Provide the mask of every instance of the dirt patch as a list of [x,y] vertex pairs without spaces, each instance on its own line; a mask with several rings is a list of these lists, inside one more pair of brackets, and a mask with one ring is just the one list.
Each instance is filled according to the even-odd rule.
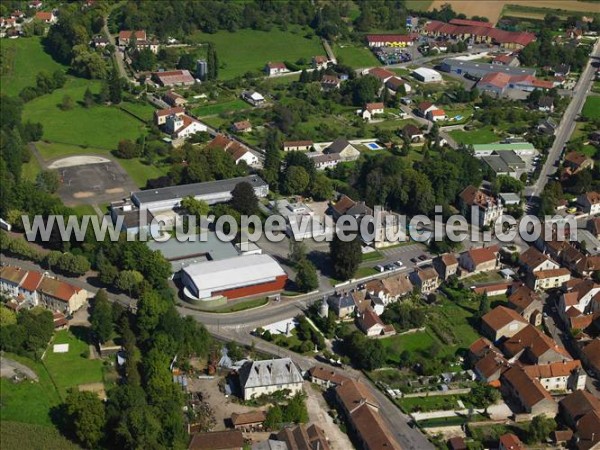
[[26,366],[18,362],[8,358],[0,357],[0,376],[3,378],[12,378],[16,376],[20,378],[25,377],[31,380],[38,381],[38,376],[33,370]]
[[124,192],[124,189],[122,188],[110,188],[105,190],[105,193],[110,194],[120,193]]
[[81,199],[93,197],[96,195],[92,192],[86,191],[88,192],[77,192],[73,194],[73,197],[79,199]]
[[559,0],[547,0],[542,2],[538,0],[480,0],[476,1],[468,0],[434,0],[428,10],[439,9],[445,4],[450,4],[455,12],[464,14],[468,17],[477,16],[487,17],[489,21],[495,24],[500,18],[505,5],[515,5],[555,10],[559,9],[584,13],[600,12],[600,5],[586,2]]
[[107,398],[105,388],[103,382],[98,382],[94,383],[90,383],[78,385],[78,390],[81,392],[91,392],[96,393],[101,400],[106,400]]

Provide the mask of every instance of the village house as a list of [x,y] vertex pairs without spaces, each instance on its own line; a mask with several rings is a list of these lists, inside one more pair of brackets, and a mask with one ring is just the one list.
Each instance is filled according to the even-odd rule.
[[[558,309],[559,315],[568,329],[574,328],[583,329],[579,326],[573,327],[573,322],[578,319],[578,323],[582,323],[580,317],[584,315],[589,315],[600,310],[600,285],[590,280],[581,280],[576,284],[567,288],[560,296],[558,304]],[[593,318],[591,315],[588,319],[588,327]]]
[[537,379],[530,377],[522,367],[514,366],[503,373],[501,377],[501,389],[504,394],[516,401],[524,412],[533,416],[543,415],[550,418],[554,417],[558,410],[558,405],[554,400],[550,394]]
[[412,91],[412,87],[408,83],[398,76],[393,77],[388,79],[385,83],[385,87],[394,93],[400,92],[401,95],[405,95],[410,93]]
[[303,140],[299,141],[283,141],[283,151],[287,152],[292,151],[310,151],[313,146],[313,141],[309,140]]
[[546,255],[542,253],[531,245],[526,251],[519,255],[519,262],[524,271],[529,273],[560,268],[559,264],[552,260]]
[[324,91],[329,91],[334,89],[338,89],[340,86],[342,81],[340,77],[336,75],[334,75],[324,74],[320,80],[321,88]]
[[311,383],[317,384],[325,388],[335,387],[341,385],[343,382],[348,380],[348,378],[344,376],[339,374],[333,370],[322,366],[313,366],[308,372],[309,379]]
[[466,271],[474,273],[484,272],[496,270],[498,267],[499,249],[497,245],[488,247],[474,248],[460,254],[460,264]]
[[207,126],[195,119],[185,114],[180,115],[178,114],[171,114],[165,118],[165,131],[174,139],[185,139],[199,132],[205,132],[208,130]]
[[104,49],[106,46],[110,44],[110,43],[109,39],[105,36],[101,34],[100,34],[93,36],[92,41],[91,39],[90,45],[95,48],[97,48]]
[[376,294],[383,299],[386,305],[397,301],[401,298],[409,294],[413,291],[413,286],[408,275],[404,274],[394,275],[381,280],[383,290]]
[[42,22],[46,24],[53,24],[57,22],[58,18],[55,16],[53,11],[40,11],[35,13],[35,20],[41,21]]
[[594,160],[581,152],[573,151],[566,154],[564,159],[564,163],[566,175],[569,176],[573,175],[587,168],[592,169],[594,166]]
[[416,126],[412,124],[406,124],[402,130],[403,135],[407,137],[411,142],[418,142],[424,139],[424,133],[421,129]]
[[554,112],[554,100],[552,97],[548,96],[544,96],[539,99],[538,104],[538,110],[543,112],[547,112],[551,113]]
[[369,207],[368,207],[364,201],[355,201],[343,193],[337,201],[330,204],[330,210],[334,219],[336,220],[345,215],[350,215],[358,219],[367,216],[373,215],[373,210]]
[[424,118],[427,118],[427,116],[431,111],[438,110],[437,106],[431,102],[425,101],[420,103],[417,106],[417,111],[418,115]]
[[265,72],[268,76],[272,76],[280,74],[289,72],[288,68],[286,66],[283,62],[268,62],[265,66],[264,70]]
[[385,325],[381,319],[371,307],[369,307],[357,316],[357,327],[368,337],[372,337],[386,335],[391,335],[396,334],[393,325]]
[[356,308],[356,302],[354,297],[353,292],[346,293],[334,294],[327,298],[327,303],[330,309],[339,319],[343,319],[353,314]]
[[444,110],[442,109],[435,109],[427,112],[426,117],[429,120],[433,122],[442,121],[446,120],[447,116]]
[[556,269],[542,270],[533,273],[527,277],[527,285],[535,291],[553,289],[558,288],[571,278],[571,272],[565,268],[560,268]]
[[253,106],[257,107],[261,106],[265,103],[265,99],[263,95],[255,91],[245,91],[241,94],[241,98]]
[[365,107],[361,112],[361,116],[364,120],[371,121],[375,116],[384,114],[384,104],[380,102],[378,103],[367,103]]
[[365,450],[379,450],[383,449],[392,450],[400,450],[400,448],[393,438],[389,429],[381,417],[379,411],[379,404],[375,398],[364,384],[359,381],[349,380],[343,383],[335,389],[336,397],[347,420],[350,427],[355,433],[360,443],[361,447]]
[[542,322],[542,317],[543,303],[540,296],[536,292],[525,285],[522,285],[513,291],[508,298],[508,305],[523,317],[527,321],[534,326],[540,326]]
[[170,91],[163,95],[163,100],[172,107],[184,107],[187,103],[187,99],[181,95],[173,91]]
[[333,142],[327,147],[323,151],[324,154],[333,155],[338,155],[342,161],[354,161],[360,157],[360,151],[355,148],[349,141],[344,138],[339,138]]
[[501,201],[493,196],[486,194],[472,185],[470,185],[463,190],[459,195],[459,207],[463,216],[467,218],[471,224],[481,227],[486,226],[491,226],[496,220],[502,216],[504,209]]
[[317,70],[319,70],[327,68],[329,61],[329,60],[326,56],[322,55],[312,56],[312,67]]
[[144,30],[133,31],[129,30],[120,30],[118,37],[118,46],[124,47],[128,46],[131,41],[133,36],[137,40],[143,41],[147,41],[146,31]]
[[166,124],[167,118],[174,115],[180,117],[185,115],[185,109],[181,107],[173,107],[175,108],[170,108],[158,110],[154,110],[154,121],[157,126],[161,126]]
[[515,435],[510,433],[500,436],[499,441],[499,445],[498,450],[525,450],[526,448],[522,441]]
[[364,74],[373,76],[379,79],[382,84],[386,83],[389,79],[396,76],[396,74],[395,73],[383,68],[378,67],[367,70]]
[[581,207],[583,212],[591,216],[595,215],[600,214],[600,192],[588,192],[581,195],[577,198],[577,202]]
[[410,280],[414,286],[418,288],[419,292],[426,295],[432,293],[438,288],[440,284],[440,280],[437,271],[432,267],[420,268],[422,267],[417,267],[414,272],[412,272],[410,276]]
[[522,367],[529,377],[537,379],[547,391],[575,391],[585,388],[587,378],[586,373],[583,371],[580,360],[574,360],[572,361],[565,361],[553,362],[548,364],[528,365]]
[[501,348],[505,356],[511,363],[517,361],[527,364],[546,364],[554,362],[571,361],[572,359],[568,352],[564,348],[560,346],[550,337],[532,325],[528,324],[518,332],[509,337],[502,343]]
[[16,298],[19,294],[19,289],[20,287],[27,277],[29,272],[19,267],[13,266],[2,266],[0,269],[0,292],[6,296]]
[[222,134],[217,134],[207,145],[205,148],[208,149],[216,148],[221,149],[228,153],[234,160],[237,165],[242,161],[243,161],[250,166],[256,167],[260,165],[260,162],[257,155],[244,145]]
[[447,443],[448,443],[448,448],[451,450],[468,450],[468,448],[464,438],[461,436],[457,436],[450,438]]
[[43,2],[40,0],[33,0],[28,3],[28,8],[33,9],[38,9],[42,7],[43,6]]
[[263,424],[266,419],[266,412],[259,410],[257,411],[251,411],[244,413],[232,413],[230,420],[233,428],[237,430],[248,431],[258,430],[262,429]]
[[292,396],[299,392],[302,392],[302,385],[303,379],[300,371],[293,361],[289,358],[282,358],[278,359],[264,360],[246,362],[239,370],[239,378],[242,391],[242,399],[247,400],[276,392],[285,389],[289,391],[289,396]]
[[231,131],[235,133],[244,133],[251,132],[252,130],[252,126],[249,120],[245,120],[233,123],[231,127]]
[[242,450],[244,447],[244,438],[241,430],[227,430],[225,431],[221,431],[203,432],[194,434],[188,446],[188,450]]
[[339,155],[335,154],[326,154],[316,153],[314,154],[310,154],[308,155],[317,170],[323,170],[337,166],[338,163],[342,161]]
[[[307,425],[303,424],[301,424],[294,426],[286,426],[276,434],[278,441],[284,444],[286,449],[308,449],[331,450],[327,439],[322,429],[314,424]],[[270,445],[268,450],[285,450],[278,447],[274,448]]]
[[86,303],[88,295],[87,291],[57,279],[45,276],[42,280],[38,288],[40,304],[53,311],[59,311],[67,314],[71,314],[79,309]]
[[585,344],[584,343],[580,351],[581,359],[584,365],[591,375],[596,377],[596,378],[600,377],[600,339],[594,339]]
[[158,54],[159,49],[160,45],[158,41],[155,39],[151,39],[153,40],[136,40],[135,44],[136,50],[141,51],[147,49],[149,49],[152,53],[157,54]]
[[483,335],[488,337],[492,342],[496,342],[502,338],[510,338],[525,328],[528,324],[516,311],[502,306],[498,306],[490,311],[481,318],[481,331]]
[[190,86],[196,83],[195,79],[192,75],[188,70],[172,70],[174,71],[152,72],[152,79],[162,87],[185,86]]
[[474,372],[479,380],[488,383],[496,382],[504,371],[511,367],[508,362],[501,353],[487,338],[480,338],[469,347],[468,358]]
[[519,60],[517,56],[509,53],[506,53],[495,56],[491,63],[502,66],[514,67],[518,67],[520,64]]
[[600,400],[586,390],[578,390],[559,400],[559,413],[561,417],[568,426],[576,430],[578,421],[587,414],[593,412],[600,412]]

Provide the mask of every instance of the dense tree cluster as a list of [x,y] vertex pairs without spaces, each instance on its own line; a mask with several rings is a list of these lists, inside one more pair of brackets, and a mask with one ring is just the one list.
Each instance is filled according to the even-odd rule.
[[566,64],[571,66],[571,70],[580,70],[585,66],[592,46],[586,45],[579,45],[575,46],[563,45],[556,45],[554,42],[554,36],[552,33],[552,28],[543,28],[535,41],[527,45],[519,54],[519,59],[524,66],[533,67],[543,67],[548,66],[553,67],[560,64]]
[[[40,358],[54,331],[54,325],[52,313],[44,308],[38,307],[29,310],[25,309],[18,312],[16,316],[4,307],[0,306],[4,312],[2,316],[4,320],[0,323],[0,349],[10,352],[15,353],[35,359]],[[6,320],[7,315],[10,318]]]
[[334,275],[339,279],[344,281],[352,278],[355,274],[362,259],[360,234],[357,231],[352,240],[341,240],[336,232],[330,244],[330,253],[331,265]]

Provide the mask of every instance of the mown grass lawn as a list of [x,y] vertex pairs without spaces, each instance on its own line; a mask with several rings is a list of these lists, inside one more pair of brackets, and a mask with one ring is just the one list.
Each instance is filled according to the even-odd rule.
[[[40,122],[43,126],[43,140],[65,144],[80,145],[108,150],[114,150],[121,139],[136,139],[141,135],[146,133],[146,125],[142,122],[123,111],[116,106],[97,105],[90,108],[83,107],[80,103],[88,86],[94,94],[100,91],[100,82],[73,78],[69,78],[64,87],[26,103],[23,112],[23,121]],[[65,111],[61,110],[60,105],[67,94],[76,103],[73,108]],[[126,106],[139,110],[138,105],[124,104]]]
[[35,86],[36,78],[37,74],[41,71],[46,71],[51,73],[58,69],[66,70],[66,67],[53,60],[51,56],[45,52],[41,43],[41,37],[37,36],[36,37],[13,39],[1,39],[0,43],[1,61],[0,92],[7,95],[16,96],[24,88],[28,86]]
[[252,106],[240,99],[236,99],[220,103],[209,104],[195,108],[193,111],[194,114],[199,117],[217,115],[223,112],[238,111],[238,110],[251,109]]
[[[71,330],[62,330],[57,332],[47,351],[44,361],[46,367],[59,391],[62,396],[66,395],[68,389],[77,387],[78,385],[103,381],[102,360],[93,360],[88,358],[89,348],[87,343],[74,335]],[[65,353],[53,353],[53,346],[57,344],[69,344],[69,350]]]
[[10,379],[0,378],[0,419],[2,423],[2,435],[4,441],[4,427],[5,421],[11,421],[48,426],[52,425],[50,410],[62,401],[52,382],[48,373],[42,364],[26,358],[11,354],[5,354],[4,357],[15,360],[29,367],[35,371],[39,378],[39,382],[29,381],[22,381],[14,384]]
[[456,409],[460,408],[457,401],[461,399],[461,397],[457,395],[431,395],[433,396],[419,397],[413,397],[397,399],[396,402],[407,414],[415,411],[423,411],[421,412],[444,410]]
[[483,127],[468,131],[457,130],[453,130],[449,132],[450,136],[459,143],[466,144],[466,145],[494,143],[500,140],[499,136],[495,134],[491,126]]
[[362,68],[382,65],[379,61],[367,47],[363,46],[359,46],[352,44],[336,44],[333,49],[335,55],[339,62],[354,68]]
[[582,115],[590,119],[596,119],[600,118],[600,96],[588,96],[582,110]]
[[22,170],[21,175],[25,180],[34,181],[36,177],[41,170],[41,168],[36,158],[32,156],[29,162],[22,164]]
[[[244,74],[249,71],[261,71],[268,61],[288,61],[294,63],[301,58],[305,58],[309,64],[313,55],[326,55],[318,37],[307,27],[303,29],[299,27],[290,26],[286,32],[274,27],[269,32],[247,29],[239,30],[234,33],[226,31],[220,31],[213,34],[197,33],[192,36],[193,40],[199,43],[211,42],[215,45],[220,66],[218,75],[220,79],[230,79]],[[304,36],[308,34],[309,38]]]
[[411,352],[427,350],[436,340],[434,336],[432,336],[428,330],[425,330],[407,334],[398,335],[383,339],[381,341],[384,347],[388,348],[388,361],[398,363],[400,360],[400,355],[405,351]]

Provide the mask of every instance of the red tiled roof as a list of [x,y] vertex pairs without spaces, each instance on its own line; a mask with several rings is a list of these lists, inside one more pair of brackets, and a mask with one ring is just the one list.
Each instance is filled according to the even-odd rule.
[[231,416],[231,421],[234,426],[248,425],[265,422],[266,418],[266,412],[261,410],[257,411],[252,411],[244,413],[233,413]]
[[251,125],[250,121],[246,120],[242,120],[244,121],[235,122],[232,127],[236,130],[241,131],[251,128]]
[[122,39],[127,40],[131,39],[132,34],[135,33],[136,40],[146,40],[146,31],[144,30],[133,31],[129,30],[123,30],[119,32],[119,39]]
[[285,69],[287,68],[285,64],[282,62],[268,62],[267,65],[270,69]]
[[512,78],[507,74],[499,72],[491,72],[486,74],[481,78],[480,83],[486,83],[498,88],[503,89],[508,85]]
[[497,331],[510,323],[514,321],[522,323],[527,323],[518,313],[511,309],[507,308],[503,306],[498,306],[490,311],[482,317],[482,321],[489,326],[492,330]]
[[493,28],[493,24],[489,22],[477,21],[464,19],[460,19],[454,18],[449,21],[449,23],[453,25],[466,26],[472,26],[488,28]]
[[313,141],[309,140],[301,140],[297,141],[285,141],[283,142],[283,146],[284,148],[293,147],[312,146],[313,145]]
[[44,277],[40,284],[38,289],[41,293],[45,294],[62,301],[67,302],[75,295],[79,293],[81,289],[74,286],[65,282],[52,278]]
[[360,319],[365,329],[367,330],[371,328],[376,325],[384,326],[384,325],[380,317],[370,308],[366,308],[363,313]]
[[328,381],[337,385],[341,384],[349,378],[343,376],[332,370],[321,366],[315,366],[309,370],[309,374],[313,377],[324,381]]
[[514,450],[525,449],[525,447],[521,440],[517,436],[510,433],[500,436],[499,441],[503,448],[507,450]]
[[384,103],[380,102],[376,103],[367,103],[365,108],[367,111],[371,111],[375,110],[384,109]]
[[42,273],[35,271],[29,271],[25,280],[21,285],[21,289],[31,292],[37,290],[44,276]]
[[386,69],[385,69],[377,67],[375,68],[369,69],[368,74],[374,76],[382,81],[384,80],[395,76],[395,73],[392,72]]
[[39,20],[45,21],[49,21],[52,20],[53,16],[54,16],[52,12],[50,12],[40,11],[35,14],[35,18]]
[[225,431],[218,431],[202,433],[198,433],[193,436],[188,448],[190,450],[212,450],[231,449],[242,448],[244,445],[244,440],[242,432],[238,430],[229,430]]
[[529,377],[522,367],[514,366],[505,372],[502,376],[505,381],[512,386],[513,390],[518,393],[519,397],[524,405],[529,408],[533,407],[544,400],[554,401],[550,394],[541,384],[537,379]]
[[522,367],[528,375],[533,378],[543,378],[566,377],[576,370],[581,369],[581,362],[577,359],[572,361],[566,361],[554,362],[547,364],[529,365]]
[[472,261],[477,266],[484,263],[491,261],[495,261],[498,250],[497,246],[493,246],[489,247],[485,247],[477,248],[470,249],[467,253]]
[[185,113],[185,109],[182,107],[172,107],[174,108],[169,108],[157,110],[155,110],[155,117],[159,117],[168,116],[174,114],[181,114]]
[[436,117],[439,116],[445,116],[446,114],[444,110],[442,109],[435,109],[430,112],[431,115]]

